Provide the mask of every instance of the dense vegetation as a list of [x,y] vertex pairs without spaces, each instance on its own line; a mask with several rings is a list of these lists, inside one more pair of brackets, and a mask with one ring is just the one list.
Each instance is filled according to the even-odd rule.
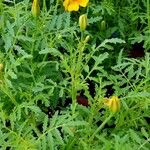
[[150,50],[150,4],[149,0],[89,0],[64,0],[34,0],[34,2],[27,0],[0,0],[0,149],[3,150],[102,150],[150,150]]

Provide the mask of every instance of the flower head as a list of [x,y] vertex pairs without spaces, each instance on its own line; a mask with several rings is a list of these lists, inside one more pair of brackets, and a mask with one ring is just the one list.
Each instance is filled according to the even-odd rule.
[[115,113],[116,112],[120,110],[120,101],[118,97],[117,96],[113,96],[109,99],[105,99],[104,102],[104,104],[109,107],[110,110]]
[[65,10],[70,12],[71,11],[78,11],[79,10],[79,6],[84,7],[86,7],[89,1],[90,0],[64,0],[63,5],[65,8]]

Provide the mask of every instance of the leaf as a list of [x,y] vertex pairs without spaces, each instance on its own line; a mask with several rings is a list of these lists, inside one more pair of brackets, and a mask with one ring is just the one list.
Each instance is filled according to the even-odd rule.
[[31,37],[26,36],[22,35],[18,35],[17,38],[19,40],[31,42],[32,42],[36,41]]
[[49,29],[49,31],[56,29],[55,28],[55,27],[58,16],[54,15],[53,14],[52,21],[51,19],[47,28]]
[[64,142],[62,138],[59,130],[57,129],[55,129],[51,132],[53,132],[53,134],[58,141],[61,145],[64,145]]
[[13,39],[9,34],[5,34],[5,36],[3,36],[3,39],[5,43],[4,47],[6,52],[11,48]]
[[33,105],[34,106],[27,106],[27,108],[28,108],[34,112],[36,113],[40,113],[41,111],[42,110],[38,107]]
[[141,144],[141,140],[139,136],[138,137],[138,133],[137,135],[135,131],[130,129],[130,135],[133,140],[138,143]]
[[43,137],[42,137],[41,143],[42,141],[41,146],[42,144],[42,150],[46,150],[47,149],[47,145],[46,136],[45,136]]
[[92,24],[101,20],[102,20],[102,17],[100,16],[96,16],[98,17],[92,17],[88,19],[88,23],[91,24]]
[[149,135],[146,131],[144,127],[141,128],[141,132],[148,140],[149,136]]
[[47,142],[50,150],[54,150],[54,142],[51,132],[49,132],[47,136]]
[[105,54],[100,54],[98,57],[96,56],[91,57],[95,60],[95,66],[100,65],[98,64],[102,63],[102,61],[106,59],[108,57],[108,53],[103,53]]
[[105,47],[107,43],[114,43],[112,44],[121,43],[119,44],[124,43],[125,43],[125,41],[121,39],[117,38],[110,38],[112,39],[107,39],[103,41],[100,45],[99,47],[98,45],[98,48],[103,47]]
[[58,115],[58,111],[56,111],[54,115],[53,116],[53,117],[50,121],[50,127],[52,128],[56,123]]
[[83,126],[87,125],[87,122],[83,121],[71,121],[67,123],[66,122],[66,126]]
[[39,54],[48,54],[49,53],[54,56],[58,56],[62,58],[63,56],[62,55],[57,49],[53,48],[45,48],[45,49],[40,51]]
[[70,27],[71,15],[70,13],[66,13],[65,21],[66,23],[65,24],[65,28],[69,28]]
[[57,30],[61,29],[63,20],[62,17],[62,15],[59,15],[57,19],[57,25],[56,23],[57,27]]
[[49,121],[47,114],[44,119],[43,126],[43,134],[46,130],[48,125],[48,119]]
[[11,70],[10,70],[7,72],[9,76],[13,79],[17,79],[17,75]]
[[117,59],[117,63],[119,66],[122,62],[123,48],[119,53],[118,60]]
[[85,68],[84,69],[87,74],[89,71],[89,66],[87,65],[83,67]]
[[64,125],[63,130],[71,136],[73,137],[74,135],[73,131],[69,128],[69,127],[65,126]]
[[59,97],[63,97],[64,93],[64,89],[62,87],[59,92]]

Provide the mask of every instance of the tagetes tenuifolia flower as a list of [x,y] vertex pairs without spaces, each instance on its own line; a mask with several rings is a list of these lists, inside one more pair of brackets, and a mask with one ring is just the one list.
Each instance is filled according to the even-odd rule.
[[120,109],[120,99],[116,96],[111,96],[113,97],[104,99],[104,104],[109,107],[110,110],[115,113],[116,111],[117,113]]
[[65,10],[70,12],[71,11],[78,11],[79,10],[79,6],[84,7],[86,7],[89,1],[90,0],[64,0],[63,5],[65,8]]
[[39,2],[38,0],[33,0],[32,6],[32,10],[30,11],[32,11],[32,15],[35,17],[38,17],[40,13],[40,9]]

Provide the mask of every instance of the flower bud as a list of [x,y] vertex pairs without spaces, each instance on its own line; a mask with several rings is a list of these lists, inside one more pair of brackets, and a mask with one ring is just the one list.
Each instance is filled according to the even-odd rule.
[[104,104],[109,107],[110,110],[115,113],[116,112],[120,110],[120,101],[118,97],[116,96],[111,96],[113,97],[109,99],[105,99]]
[[2,64],[0,64],[0,71],[2,71],[4,67],[4,65]]
[[104,31],[106,28],[106,23],[104,19],[103,21],[101,21],[100,27],[101,31]]
[[33,0],[32,6],[32,10],[30,11],[32,11],[32,15],[35,17],[38,17],[40,13],[40,9],[39,2],[38,0]]
[[87,36],[86,37],[84,41],[86,43],[90,40],[90,36],[89,35]]
[[86,29],[87,25],[87,15],[85,14],[81,15],[79,18],[79,22],[80,30],[83,31]]

